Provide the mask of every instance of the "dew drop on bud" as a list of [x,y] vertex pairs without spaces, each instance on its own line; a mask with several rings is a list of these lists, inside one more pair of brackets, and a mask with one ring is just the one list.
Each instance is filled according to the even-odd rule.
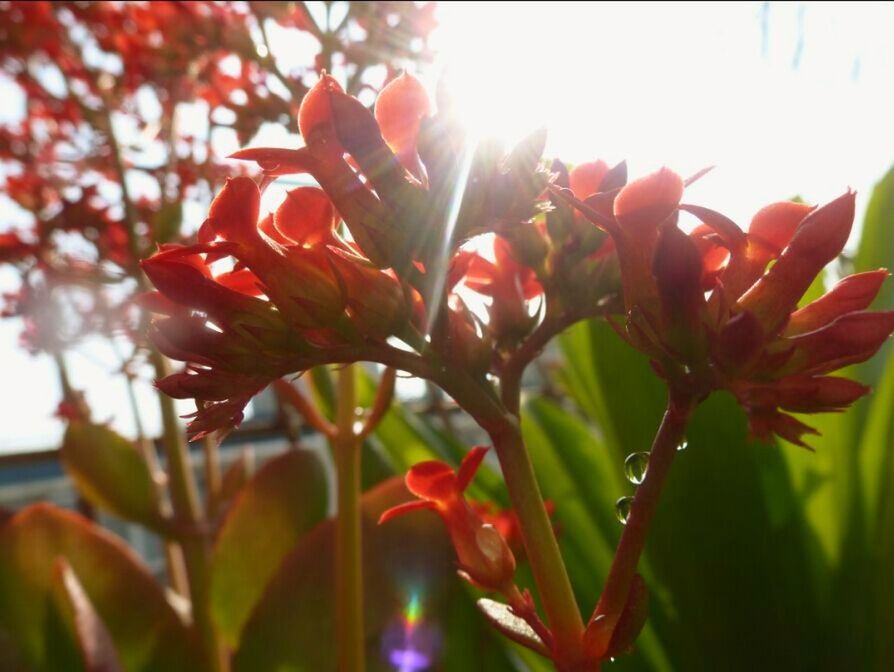
[[621,523],[626,525],[630,514],[633,501],[634,498],[630,496],[626,496],[618,499],[615,505],[616,509],[616,516]]
[[626,459],[624,465],[624,470],[626,478],[634,485],[640,485],[643,481],[646,475],[649,461],[649,452],[637,452],[629,455]]
[[687,449],[688,447],[688,443],[689,442],[684,439],[682,440],[681,440],[677,447],[677,451],[683,451]]

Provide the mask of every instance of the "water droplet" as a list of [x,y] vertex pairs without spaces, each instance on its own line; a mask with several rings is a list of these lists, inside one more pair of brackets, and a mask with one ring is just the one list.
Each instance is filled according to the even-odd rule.
[[649,461],[649,452],[637,452],[629,455],[626,459],[624,465],[624,469],[626,477],[633,485],[640,485],[643,481],[646,475]]
[[677,449],[679,451],[683,451],[687,449],[688,447],[688,442],[685,438],[678,444]]
[[633,501],[634,498],[630,496],[626,496],[618,499],[615,505],[616,509],[616,516],[621,523],[626,525],[628,519],[630,514]]

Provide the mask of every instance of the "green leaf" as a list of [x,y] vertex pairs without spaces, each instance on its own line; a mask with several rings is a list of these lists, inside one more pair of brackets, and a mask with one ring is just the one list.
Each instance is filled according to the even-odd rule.
[[72,668],[60,662],[60,647],[66,646],[67,629],[54,597],[57,558],[64,557],[77,577],[100,619],[105,624],[123,668],[131,672],[156,671],[184,672],[200,669],[199,659],[187,629],[166,599],[163,587],[156,582],[148,568],[116,537],[98,528],[79,515],[45,504],[36,504],[21,511],[0,530],[0,629],[5,629],[16,643],[23,657],[34,669],[55,672]]
[[[422,511],[399,517],[380,527],[376,522],[384,510],[410,499],[401,478],[395,477],[362,496],[364,595],[367,653],[367,668],[370,672],[393,670],[381,653],[387,637],[399,636],[404,626],[402,616],[414,596],[421,608],[420,624],[441,624],[452,591],[463,588],[455,574],[454,553],[441,520],[431,511]],[[233,672],[327,672],[336,670],[336,650],[334,612],[334,524],[330,519],[309,533],[284,561],[246,625],[234,661]]]
[[213,617],[224,638],[234,647],[238,644],[242,629],[271,577],[275,574],[284,558],[304,534],[325,517],[327,506],[327,484],[322,464],[312,452],[294,450],[267,461],[237,497],[227,515],[218,539],[213,561],[211,581],[211,608]]
[[894,358],[891,354],[886,362],[883,375],[872,397],[859,449],[861,494],[868,538],[861,563],[852,571],[862,571],[866,583],[860,585],[867,591],[859,593],[860,607],[873,611],[876,658],[875,669],[887,669],[894,666],[894,645],[890,636],[894,623],[894,588],[891,584],[890,568],[894,565],[894,495],[890,487],[894,477]]
[[63,464],[83,496],[95,505],[126,519],[135,521],[162,533],[165,528],[165,522],[158,511],[155,486],[145,461],[133,444],[107,427],[82,421],[72,421],[67,428],[61,449]]
[[166,203],[156,212],[152,222],[152,229],[153,241],[158,244],[168,243],[175,239],[179,236],[183,218],[183,210],[182,201],[177,200],[175,201]]
[[[671,594],[675,611],[662,623],[653,620],[675,663],[685,669],[698,669],[697,661],[723,661],[723,669],[732,670],[820,668],[821,627],[810,572],[811,532],[804,524],[799,503],[789,483],[785,463],[779,447],[748,443],[745,416],[728,393],[716,393],[698,407],[687,429],[688,448],[678,454],[671,469],[649,537],[646,554],[655,579]],[[772,639],[786,644],[769,649],[761,643]]]
[[574,364],[563,367],[561,377],[571,395],[602,434],[607,445],[622,458],[631,453],[649,449],[655,431],[663,414],[666,397],[665,387],[652,370],[647,358],[624,342],[604,320],[593,320],[576,325],[560,336],[560,343],[567,362]]
[[[894,167],[892,167],[874,187],[864,217],[860,242],[854,261],[854,271],[859,272],[883,268],[894,270]],[[879,355],[858,367],[860,381],[875,387],[882,373],[882,365],[891,351],[890,345],[885,345]],[[894,309],[894,283],[889,279],[883,286],[873,305],[879,309]]]

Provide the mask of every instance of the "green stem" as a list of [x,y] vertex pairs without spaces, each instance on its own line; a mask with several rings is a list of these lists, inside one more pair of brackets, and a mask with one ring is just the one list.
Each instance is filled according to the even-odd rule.
[[354,429],[356,401],[355,378],[355,367],[349,364],[338,373],[336,421],[337,434],[332,443],[336,468],[338,511],[336,521],[336,600],[338,663],[338,672],[364,672],[363,579],[360,494],[361,454],[359,441]]
[[503,423],[487,428],[496,449],[513,506],[518,518],[526,551],[554,640],[557,660],[570,663],[580,659],[584,627],[580,613],[549,517],[544,504],[529,455],[523,442],[517,418],[506,415]]
[[637,488],[603,591],[590,622],[600,619],[599,631],[592,643],[594,650],[602,654],[608,648],[615,627],[623,611],[641,554],[644,548],[649,528],[655,513],[663,485],[682,438],[694,405],[690,396],[670,393],[667,409],[653,443],[644,480]]
[[[125,375],[129,403],[134,421],[137,436],[136,441],[142,456],[151,474],[154,487],[154,498],[159,513],[164,517],[168,517],[171,512],[170,502],[167,501],[163,480],[159,477],[161,470],[155,445],[146,437],[135,392],[133,379],[129,375]],[[163,540],[167,575],[170,586],[175,592],[184,597],[189,593],[188,582],[182,549],[176,542],[169,540]]]

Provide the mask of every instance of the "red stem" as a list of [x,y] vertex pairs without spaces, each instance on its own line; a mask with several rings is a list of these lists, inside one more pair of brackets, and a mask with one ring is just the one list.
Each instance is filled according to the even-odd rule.
[[672,391],[669,397],[667,409],[653,443],[645,478],[638,487],[601,596],[589,623],[601,617],[598,635],[590,642],[597,654],[602,655],[608,648],[614,629],[625,606],[640,557],[644,548],[649,528],[657,506],[663,485],[679,444],[683,437],[689,417],[694,405],[689,395],[676,394]]

